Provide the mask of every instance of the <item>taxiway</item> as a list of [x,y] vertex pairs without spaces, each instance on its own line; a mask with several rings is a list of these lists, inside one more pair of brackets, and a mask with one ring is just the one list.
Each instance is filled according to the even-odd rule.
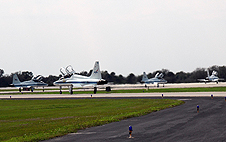
[[91,95],[92,95],[92,98],[113,98],[128,97],[126,98],[135,97],[157,97],[161,98],[163,94],[163,97],[209,97],[212,95],[215,97],[226,97],[226,92],[172,92],[170,93],[113,93],[99,94],[71,94],[73,95],[67,94],[33,94],[15,95],[0,95],[0,99],[45,99],[68,98],[87,98],[91,98]]
[[[201,141],[209,142],[216,141],[226,141],[226,103],[223,97],[216,97],[212,99],[209,97],[194,97],[196,98],[190,97],[188,98],[185,97],[181,98],[172,98],[175,99],[183,99],[186,103],[182,105],[175,107],[151,113],[147,115],[139,117],[136,117],[96,127],[88,128],[84,130],[80,130],[76,133],[72,133],[65,136],[59,137],[45,141],[48,142],[54,142],[58,141],[63,142],[79,141],[86,142],[93,141],[91,142],[110,141],[136,141],[151,142],[149,141],[161,142],[165,141],[169,142],[182,141],[180,142]],[[129,133],[128,128],[130,125],[133,127],[132,138],[129,138]],[[196,106],[199,105],[200,107],[199,113],[197,113]]]

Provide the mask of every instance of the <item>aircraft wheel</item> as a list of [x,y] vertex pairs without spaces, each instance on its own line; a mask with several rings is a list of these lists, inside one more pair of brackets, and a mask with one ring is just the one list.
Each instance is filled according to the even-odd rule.
[[95,95],[97,91],[97,87],[94,87],[94,93]]
[[69,93],[72,94],[73,94],[73,88],[72,84],[69,88]]

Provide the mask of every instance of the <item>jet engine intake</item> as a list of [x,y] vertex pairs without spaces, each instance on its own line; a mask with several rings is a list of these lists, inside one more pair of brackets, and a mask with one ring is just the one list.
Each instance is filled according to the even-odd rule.
[[108,83],[108,81],[103,79],[101,79],[101,81],[100,79],[98,83],[97,81],[97,85],[103,85]]

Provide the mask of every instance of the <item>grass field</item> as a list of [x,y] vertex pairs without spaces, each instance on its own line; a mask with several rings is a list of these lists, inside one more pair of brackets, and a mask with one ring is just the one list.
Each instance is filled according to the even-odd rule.
[[37,141],[52,138],[58,136],[64,135],[68,133],[75,132],[80,129],[104,124],[128,118],[147,114],[148,113],[171,107],[185,103],[183,101],[164,99],[55,99],[53,100],[0,100],[0,141]]

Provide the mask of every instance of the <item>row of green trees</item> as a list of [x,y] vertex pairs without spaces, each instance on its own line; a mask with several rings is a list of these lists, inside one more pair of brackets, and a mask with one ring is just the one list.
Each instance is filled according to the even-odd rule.
[[[197,68],[197,69],[190,73],[186,73],[182,71],[176,73],[176,74],[172,72],[167,69],[158,70],[147,74],[148,78],[150,78],[154,77],[156,73],[163,73],[164,75],[164,79],[167,80],[168,83],[191,83],[198,82],[197,79],[205,79],[207,76],[207,72],[205,68]],[[132,73],[131,73],[126,77],[124,77],[121,75],[118,76],[113,72],[109,74],[107,71],[103,71],[105,72],[102,72],[102,77],[110,82],[112,82],[116,84],[126,84],[124,83],[134,84],[141,81],[143,75],[140,75],[136,76]],[[213,66],[207,69],[209,69],[210,76],[212,72],[213,71],[217,71],[219,79],[220,78],[224,78],[226,81],[226,66]]]
[[[198,68],[192,72],[186,72],[188,73],[181,71],[176,73],[176,74],[172,72],[167,69],[158,70],[147,74],[148,78],[150,78],[154,77],[157,72],[160,72],[164,74],[164,79],[166,79],[168,83],[188,83],[197,82],[197,79],[203,79],[207,77],[207,73],[205,68]],[[108,71],[102,71],[102,78],[108,80],[108,82],[111,82],[115,84],[135,84],[141,81],[142,77],[142,74],[137,76],[132,73],[125,77],[122,74],[118,75],[117,76],[115,72],[108,73]],[[4,75],[4,70],[0,68],[0,87],[5,87],[9,86],[12,82],[12,78],[13,74],[9,75]],[[226,80],[226,66],[213,66],[209,68],[210,76],[212,72],[213,71],[217,71],[218,75],[218,77],[223,78]],[[24,81],[29,80],[34,76],[32,72],[26,71],[24,72],[16,72],[20,80],[20,81]],[[57,76],[49,75],[48,77],[44,77],[43,80],[46,83],[50,85],[48,86],[52,86],[54,81],[58,80],[61,76],[62,75]],[[90,72],[84,71],[79,73],[80,75],[89,76],[91,75],[92,70],[88,71]]]

